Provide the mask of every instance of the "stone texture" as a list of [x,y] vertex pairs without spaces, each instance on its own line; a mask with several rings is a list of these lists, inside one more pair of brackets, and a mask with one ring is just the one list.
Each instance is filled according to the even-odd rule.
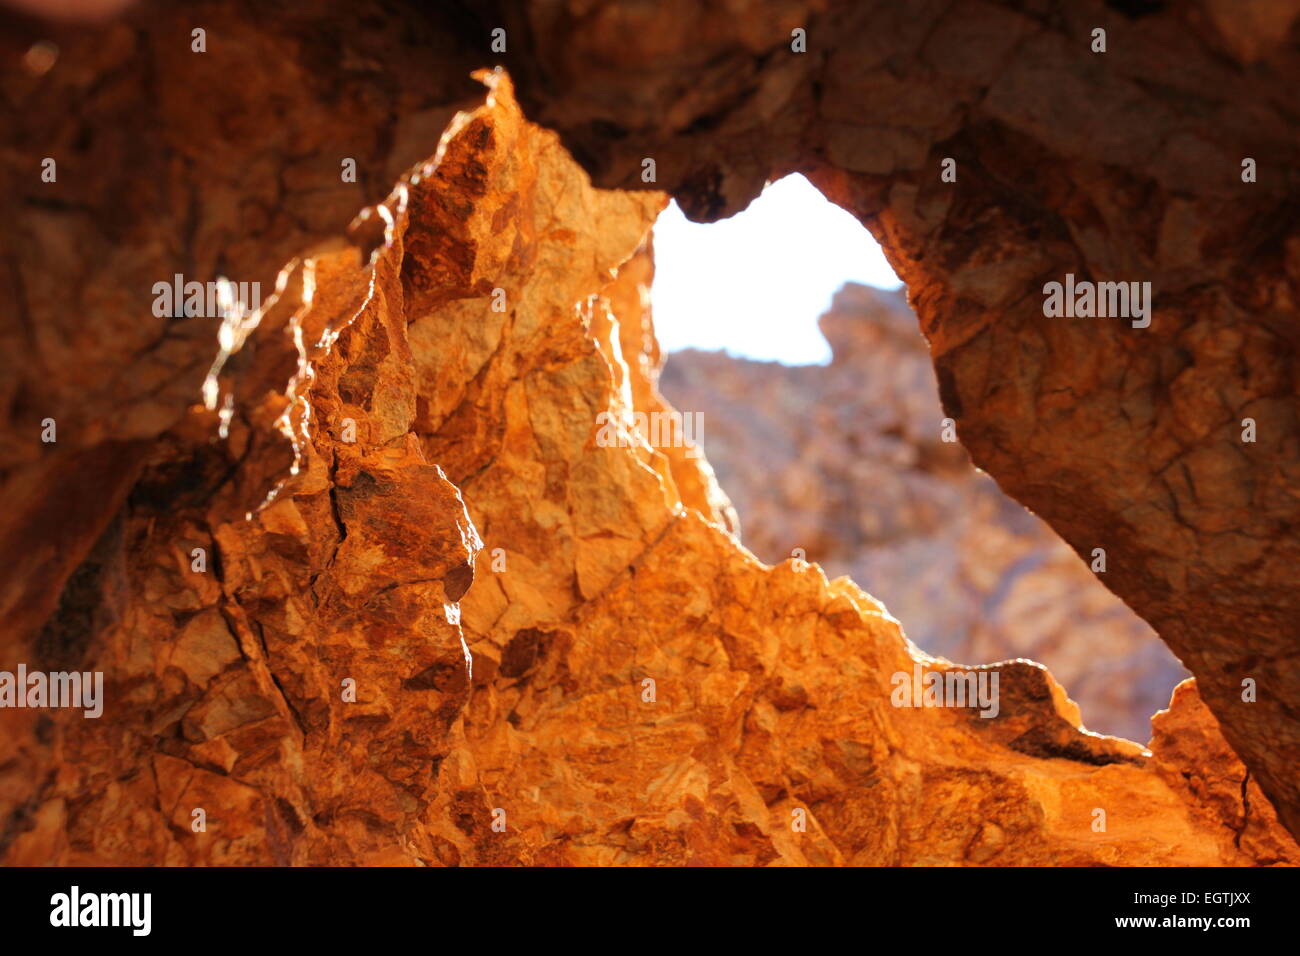
[[[0,127],[6,132],[0,155],[0,211],[7,225],[0,239],[0,349],[7,358],[0,366],[0,492],[21,505],[0,513],[0,546],[28,557],[0,568],[0,615],[18,635],[41,628],[62,587],[119,507],[153,441],[187,414],[211,366],[220,318],[155,315],[153,285],[181,273],[188,280],[258,282],[269,299],[280,267],[316,243],[337,235],[362,206],[382,199],[405,168],[428,157],[455,110],[479,96],[468,74],[480,64],[450,22],[433,23],[429,14],[377,15],[378,7],[339,3],[332,11],[282,8],[271,17],[261,4],[209,2],[181,8],[165,3],[135,3],[121,19],[90,27],[38,23],[0,8]],[[43,74],[27,67],[24,55],[38,40],[57,47],[57,62]],[[42,443],[42,420],[57,421],[58,444]],[[191,30],[207,30],[206,53],[192,52]],[[56,182],[42,182],[42,161],[55,159]],[[340,177],[343,159],[356,159],[355,182]]]
[[[974,462],[1085,556],[1102,546],[1111,558],[1106,584],[1148,622],[1200,681],[1205,701],[1294,834],[1300,834],[1300,670],[1297,666],[1300,442],[1295,376],[1300,144],[1289,92],[1300,84],[1296,0],[1083,0],[1065,5],[1042,0],[741,0],[723,5],[598,0],[577,5],[508,0],[477,6],[330,0],[270,15],[254,0],[207,0],[182,7],[151,0],[103,26],[46,25],[0,10],[1,174],[0,301],[0,491],[11,504],[0,520],[0,573],[0,615],[21,641],[33,639],[135,483],[151,444],[182,418],[209,366],[216,322],[152,316],[150,286],[169,275],[271,282],[282,263],[337,233],[358,207],[381,198],[403,169],[427,156],[449,117],[475,93],[466,78],[471,68],[501,62],[513,71],[529,118],[553,129],[600,187],[668,190],[694,218],[715,218],[741,210],[769,179],[798,169],[875,233],[908,286],[935,360],[944,404]],[[1094,280],[1152,281],[1156,316],[1145,331],[1111,320],[1043,319],[1040,289],[1068,273]],[[56,43],[60,62],[45,72],[24,56],[39,39]],[[210,39],[206,54],[191,53],[190,34],[200,20]],[[59,161],[58,185],[39,179],[44,157]],[[58,446],[40,443],[45,418],[59,422]],[[491,52],[491,30],[507,29],[508,53]],[[358,159],[357,183],[339,179],[344,158]],[[957,182],[939,180],[942,159],[957,160]],[[793,29],[807,30],[807,53],[791,52]],[[1258,182],[1242,182],[1242,159],[1257,161]],[[1240,442],[1244,418],[1256,421],[1258,441]],[[1106,53],[1091,52],[1094,29],[1107,30]],[[656,159],[657,182],[642,181],[643,159]],[[1243,701],[1244,681],[1254,681],[1258,699]]]
[[[597,441],[596,417],[654,396],[655,349],[641,304],[650,267],[645,237],[666,196],[594,190],[554,135],[524,121],[502,73],[481,108],[455,118],[431,160],[417,165],[348,231],[359,245],[323,241],[288,262],[256,326],[242,325],[212,379],[214,411],[195,405],[140,455],[139,476],[63,589],[57,611],[34,641],[9,631],[2,658],[105,672],[108,703],[99,721],[61,710],[0,709],[0,857],[7,863],[818,864],[1297,863],[1297,850],[1186,684],[1149,753],[1132,742],[1082,732],[1077,709],[1043,667],[1021,660],[983,667],[1001,677],[999,716],[982,719],[971,707],[892,707],[892,674],[955,669],[912,648],[884,607],[844,577],[830,582],[816,566],[762,566],[735,543],[725,498],[697,457],[664,453],[629,434],[625,445]],[[206,831],[193,830],[194,809],[206,810]]]
[[796,555],[821,564],[831,578],[846,574],[885,603],[914,643],[929,652],[967,663],[1022,657],[1043,662],[1070,691],[1091,729],[1143,741],[1150,737],[1150,716],[1168,702],[1172,687],[1188,675],[1148,627],[1099,583],[1083,562],[1040,521],[1003,495],[991,479],[971,467],[941,409],[929,353],[904,294],[850,284],[841,289],[819,324],[833,351],[831,365],[794,367],[690,350],[672,354],[659,384],[676,407],[703,414],[709,458],[741,518],[742,542],[761,560],[774,564]]
[[[1049,3],[1045,0],[753,2],[703,9],[684,2],[661,6],[612,1],[582,7],[524,2],[503,4],[504,22],[522,41],[510,59],[530,118],[556,129],[601,187],[641,188],[642,158],[654,157],[659,181],[694,219],[714,219],[742,209],[769,179],[798,170],[871,229],[909,290],[936,365],[943,402],[975,464],[1049,524],[1082,556],[1104,547],[1111,559],[1104,583],[1146,620],[1199,680],[1204,700],[1293,833],[1300,834],[1300,672],[1294,644],[1300,621],[1300,422],[1296,414],[1296,303],[1300,296],[1300,237],[1297,233],[1300,138],[1288,92],[1300,85],[1299,6],[1292,0]],[[1070,274],[1093,281],[1150,281],[1155,299],[1152,325],[1136,330],[1121,320],[1044,318],[1042,288]],[[807,29],[808,53],[791,53],[791,29]],[[955,184],[939,178],[944,158],[957,160]],[[1093,30],[1106,30],[1106,53],[1092,52]],[[1257,442],[1240,440],[1247,417],[1257,424]],[[1241,178],[1246,157],[1257,163],[1257,182]],[[1242,699],[1247,680],[1259,689],[1255,700]]]

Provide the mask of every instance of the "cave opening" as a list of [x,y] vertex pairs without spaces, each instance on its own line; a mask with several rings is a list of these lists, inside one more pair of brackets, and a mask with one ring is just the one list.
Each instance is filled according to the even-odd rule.
[[929,351],[900,283],[867,230],[799,175],[774,182],[743,212],[714,224],[689,223],[673,203],[662,213],[654,228],[655,277],[651,289],[655,327],[666,358],[659,387],[678,413],[703,419],[703,450],[739,516],[741,542],[769,565],[792,558],[820,564],[830,579],[845,574],[886,605],[915,644],[928,653],[971,664],[1026,657],[1045,664],[1078,704],[1089,730],[1148,741],[1151,715],[1168,705],[1172,688],[1188,674],[1151,628],[1110,592],[1058,534],[972,465],[942,407]]
[[832,351],[817,325],[817,316],[830,304],[833,293],[848,280],[892,290],[902,286],[877,243],[851,214],[830,202],[801,174],[793,174],[771,183],[741,214],[707,225],[688,221],[674,200],[655,224],[655,278],[651,290],[658,339],[665,353],[690,348],[725,351],[735,356],[792,365],[829,363]]

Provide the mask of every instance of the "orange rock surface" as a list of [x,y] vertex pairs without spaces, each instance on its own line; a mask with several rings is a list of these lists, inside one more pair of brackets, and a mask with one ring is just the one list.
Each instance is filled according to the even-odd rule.
[[1158,721],[1151,748],[1082,731],[1077,709],[1044,668],[1024,660],[980,665],[974,675],[999,676],[996,717],[972,707],[895,707],[895,675],[971,671],[913,648],[883,606],[844,577],[829,582],[817,566],[764,566],[735,542],[727,499],[693,449],[598,441],[598,415],[667,410],[653,388],[658,359],[642,291],[652,272],[645,237],[666,196],[596,190],[551,133],[525,122],[501,73],[483,106],[452,121],[433,159],[416,167],[350,231],[373,256],[341,241],[323,243],[287,265],[258,325],[233,330],[234,352],[210,379],[210,401],[150,448],[123,510],[110,522],[31,652],[38,663],[104,671],[107,702],[98,721],[68,711],[0,710],[0,860],[6,863],[109,864],[1267,864],[1300,862],[1300,855],[1187,681]]

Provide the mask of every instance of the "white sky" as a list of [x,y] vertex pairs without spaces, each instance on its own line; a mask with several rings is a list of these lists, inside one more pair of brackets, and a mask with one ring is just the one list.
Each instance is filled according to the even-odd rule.
[[688,348],[726,351],[749,358],[795,364],[826,363],[830,358],[829,347],[817,328],[817,319],[829,306],[834,292],[848,280],[892,289],[901,285],[871,235],[848,213],[828,201],[803,176],[795,174],[770,185],[743,213],[710,225],[688,222],[674,201],[661,215],[654,229],[655,275],[651,291],[656,331],[665,352]]

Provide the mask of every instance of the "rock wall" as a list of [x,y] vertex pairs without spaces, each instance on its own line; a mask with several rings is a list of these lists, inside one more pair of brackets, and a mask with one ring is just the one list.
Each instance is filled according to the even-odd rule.
[[[642,188],[643,158],[655,158],[658,180],[694,219],[712,220],[741,210],[769,180],[798,170],[871,229],[908,288],[935,363],[942,401],[974,463],[1046,522],[1082,556],[1102,547],[1110,558],[1104,583],[1152,626],[1199,681],[1206,702],[1295,835],[1300,833],[1300,676],[1294,637],[1300,627],[1300,421],[1297,417],[1296,304],[1300,299],[1300,134],[1288,92],[1300,85],[1300,4],[1294,0],[1081,0],[1066,5],[1039,0],[824,0],[761,0],[722,7],[609,1],[582,8],[523,2],[501,4],[501,23],[522,40],[509,57],[530,118],[556,130],[601,187]],[[1069,276],[1089,282],[1149,282],[1154,306],[1145,329],[1124,320],[1044,315],[1044,287]],[[804,30],[806,53],[795,52],[794,30]]]
[[646,237],[665,195],[595,190],[553,134],[523,120],[505,74],[495,74],[484,105],[453,119],[432,158],[411,168],[381,205],[368,207],[342,238],[306,246],[280,270],[276,293],[254,317],[226,314],[222,355],[205,388],[210,407],[193,405],[155,441],[129,446],[134,472],[95,504],[108,515],[36,636],[8,630],[2,660],[105,673],[105,709],[98,720],[68,710],[0,709],[0,859],[9,864],[282,863],[542,864],[1295,863],[1300,857],[1255,782],[1225,744],[1191,682],[1181,685],[1151,747],[1081,731],[1078,711],[1043,667],[1022,660],[978,667],[971,680],[1001,680],[995,716],[975,706],[899,706],[897,676],[965,673],[910,646],[884,607],[848,580],[791,562],[767,568],[737,545],[725,496],[693,449],[657,450],[625,429],[613,443],[600,439],[599,415],[655,410],[656,349],[643,303],[651,266]]
[[702,414],[709,458],[740,516],[743,543],[764,562],[779,563],[796,553],[823,566],[831,577],[847,575],[885,602],[913,642],[926,651],[963,662],[1026,657],[1046,664],[1079,704],[1089,728],[1145,742],[1151,735],[1150,716],[1168,703],[1170,690],[1187,675],[1147,625],[1104,588],[1084,563],[1039,520],[1002,494],[990,477],[973,469],[941,407],[929,352],[903,294],[849,284],[840,290],[819,324],[834,353],[829,367],[792,367],[691,350],[674,353],[664,368],[660,386],[676,408]]

